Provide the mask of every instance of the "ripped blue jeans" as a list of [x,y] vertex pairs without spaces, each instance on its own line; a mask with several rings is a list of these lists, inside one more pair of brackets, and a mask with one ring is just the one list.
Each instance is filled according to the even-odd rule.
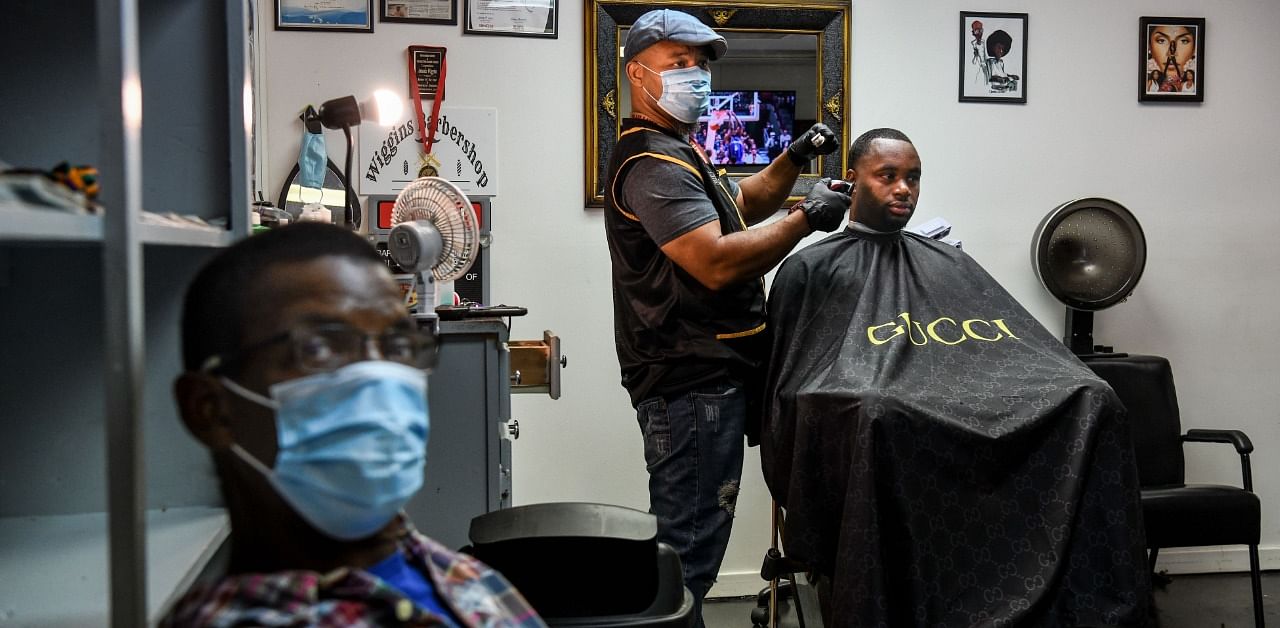
[[694,595],[697,626],[702,626],[701,613],[702,599],[715,581],[728,543],[738,494],[743,462],[746,397],[741,387],[726,380],[664,398],[649,398],[637,405],[637,416],[644,438],[644,453],[649,474],[650,510],[658,519],[658,539],[672,546],[680,554],[685,583]]

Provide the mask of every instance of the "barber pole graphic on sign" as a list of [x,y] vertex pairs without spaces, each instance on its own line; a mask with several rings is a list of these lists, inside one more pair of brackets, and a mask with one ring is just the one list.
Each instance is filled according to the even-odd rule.
[[435,144],[430,155],[424,152],[417,122],[411,113],[400,123],[387,128],[368,124],[359,126],[360,168],[353,176],[359,183],[359,193],[363,195],[395,195],[413,180],[422,176],[438,176],[449,180],[469,195],[497,196],[498,192],[496,140],[497,132],[497,117],[495,108],[442,107],[436,126]]

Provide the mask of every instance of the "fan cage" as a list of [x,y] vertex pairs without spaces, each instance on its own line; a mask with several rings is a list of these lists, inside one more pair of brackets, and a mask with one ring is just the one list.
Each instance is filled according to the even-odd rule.
[[391,220],[393,225],[415,220],[428,220],[440,232],[443,246],[439,259],[430,270],[437,281],[451,281],[461,276],[475,260],[480,244],[479,226],[477,217],[468,197],[453,183],[438,177],[423,177],[412,182],[401,191],[397,197],[392,211]]

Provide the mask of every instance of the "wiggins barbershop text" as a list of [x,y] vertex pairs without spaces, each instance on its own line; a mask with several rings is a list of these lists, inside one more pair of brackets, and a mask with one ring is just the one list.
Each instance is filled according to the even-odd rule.
[[959,322],[949,317],[940,317],[928,323],[913,321],[909,313],[904,312],[890,322],[867,327],[867,339],[874,345],[883,345],[903,336],[914,345],[924,345],[935,342],[950,346],[970,340],[988,342],[1019,338],[1010,331],[1003,319],[993,319],[989,321],[981,319],[968,319]]

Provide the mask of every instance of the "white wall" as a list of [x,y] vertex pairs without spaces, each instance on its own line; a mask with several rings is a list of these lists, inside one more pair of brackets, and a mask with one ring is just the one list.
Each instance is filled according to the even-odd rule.
[[[1053,331],[1061,331],[1062,308],[1041,288],[1029,265],[1030,238],[1040,218],[1060,203],[1087,195],[1111,198],[1133,210],[1145,229],[1149,248],[1147,272],[1132,299],[1097,315],[1097,340],[1121,350],[1166,355],[1174,365],[1186,427],[1234,427],[1246,430],[1258,447],[1253,467],[1264,509],[1264,567],[1280,568],[1280,423],[1274,417],[1280,402],[1280,339],[1273,332],[1279,307],[1280,248],[1268,236],[1280,229],[1280,210],[1267,176],[1280,162],[1280,127],[1277,123],[1280,5],[1270,0],[1152,0],[1045,3],[1008,0],[968,6],[917,0],[870,0],[853,5],[851,127],[854,135],[875,126],[899,127],[914,139],[926,167],[918,221],[941,215],[952,221],[967,250]],[[387,85],[406,91],[405,47],[413,43],[449,47],[448,104],[498,108],[501,193],[494,201],[493,300],[528,307],[530,315],[514,322],[513,338],[539,338],[544,328],[561,334],[569,361],[561,400],[518,395],[512,404],[523,431],[514,446],[514,490],[517,503],[580,499],[647,508],[646,478],[638,428],[619,378],[612,342],[609,262],[599,210],[583,211],[583,6],[574,0],[562,0],[558,40],[462,36],[460,27],[377,23],[375,34],[264,32],[264,177],[271,197],[296,158],[300,128],[295,116],[304,104]],[[1031,13],[1027,105],[957,103],[958,14],[961,8]],[[1188,106],[1137,103],[1137,19],[1143,15],[1206,16],[1205,103]],[[763,584],[755,575],[768,542],[768,496],[760,477],[757,450],[749,450],[735,533],[716,594],[751,593]],[[1238,483],[1237,459],[1230,447],[1199,445],[1188,448],[1188,475],[1215,482]],[[1238,552],[1162,553],[1168,565],[1190,571],[1242,567]],[[341,136],[329,136],[330,155],[340,161]],[[263,3],[262,24],[272,24],[271,3]]]
[[[1280,74],[1280,42],[1268,35],[1280,27],[1280,4],[1267,0],[1226,3],[1190,0],[1055,3],[989,2],[981,10],[1030,12],[1028,104],[1020,105],[956,103],[957,10],[973,8],[915,0],[908,2],[865,2],[854,4],[852,99],[854,131],[880,126],[900,127],[912,137],[924,161],[923,193],[917,220],[943,214],[954,224],[968,251],[1052,330],[1061,330],[1063,309],[1040,287],[1029,266],[1030,239],[1039,220],[1056,205],[1078,197],[1099,196],[1116,200],[1134,212],[1145,231],[1149,249],[1146,271],[1136,293],[1126,302],[1097,314],[1096,339],[1124,351],[1168,356],[1175,370],[1184,427],[1232,427],[1245,430],[1255,443],[1254,474],[1263,505],[1264,566],[1280,567],[1280,473],[1279,366],[1280,340],[1272,331],[1280,318],[1280,249],[1269,236],[1280,229],[1280,204],[1265,183],[1280,162],[1280,140],[1274,79]],[[1136,102],[1137,22],[1141,15],[1206,17],[1206,102],[1188,106]],[[1239,485],[1239,461],[1230,446],[1188,445],[1187,477]],[[1248,566],[1242,551],[1169,553],[1166,567],[1191,569]]]

